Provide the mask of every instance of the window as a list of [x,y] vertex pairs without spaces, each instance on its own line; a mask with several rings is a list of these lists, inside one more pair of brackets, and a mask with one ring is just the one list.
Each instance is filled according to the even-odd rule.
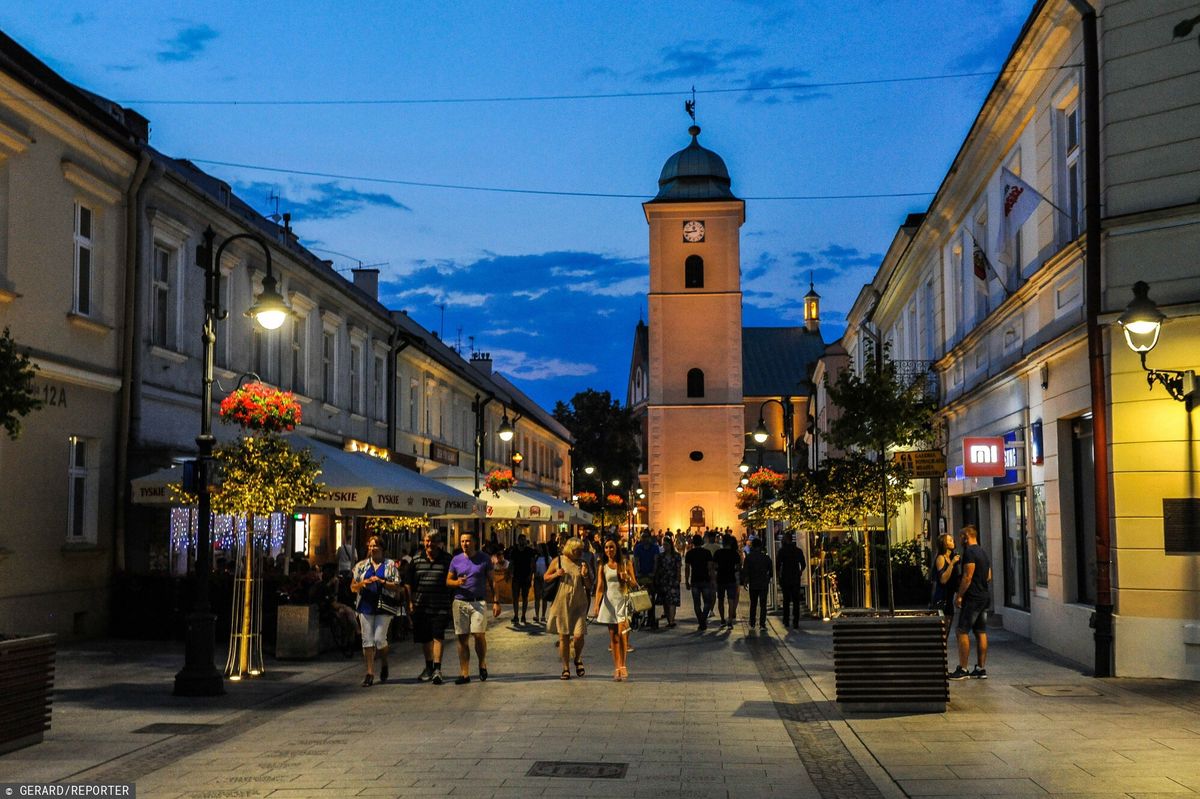
[[322,355],[322,397],[325,402],[331,404],[335,404],[336,378],[336,332],[327,330],[323,332]]
[[91,444],[88,440],[75,436],[68,438],[69,446],[67,518],[68,523],[67,538],[68,542],[93,542],[96,537],[96,500],[97,482],[94,476],[92,465],[95,459]]
[[1030,601],[1027,535],[1027,510],[1025,493],[1020,491],[1002,494],[1003,510],[1004,550],[1005,606],[1028,611]]
[[307,320],[303,318],[295,318],[292,323],[291,336],[291,389],[295,394],[305,394],[306,363],[304,346]]
[[705,396],[704,377],[703,371],[697,368],[693,368],[687,372],[687,397],[692,398],[701,398]]
[[1059,110],[1057,119],[1059,129],[1057,137],[1058,149],[1058,200],[1065,213],[1057,215],[1063,228],[1062,233],[1068,241],[1079,237],[1082,225],[1082,200],[1083,184],[1081,154],[1081,133],[1078,101],[1077,96]]
[[91,315],[93,308],[93,251],[94,247],[93,232],[93,211],[86,206],[76,203],[74,207],[74,312],[83,315]]
[[374,414],[377,419],[386,419],[386,414],[385,402],[386,394],[386,381],[385,360],[381,355],[374,358],[373,382],[374,390]]
[[685,260],[685,288],[704,288],[704,267],[703,260],[700,256],[692,254]]
[[352,342],[350,348],[349,379],[351,395],[350,402],[351,413],[359,414],[363,413],[363,345],[358,342]]
[[934,306],[935,300],[934,283],[932,277],[924,283],[921,305],[924,317],[923,341],[924,345],[924,359],[928,361],[936,360],[935,319],[935,310]]
[[166,348],[175,347],[174,312],[174,304],[172,296],[173,268],[175,252],[157,243],[154,247],[151,282],[150,313],[150,336],[152,344]]
[[988,220],[986,207],[976,215],[973,225],[973,239],[971,290],[973,297],[973,324],[977,325],[986,317],[989,310],[989,285],[993,277],[994,267],[984,249],[984,244],[987,240]]
[[427,436],[432,436],[432,409],[434,389],[434,383],[431,377],[426,377],[425,403],[424,426],[423,432]]
[[418,400],[419,396],[418,387],[418,383],[416,379],[411,379],[409,386],[409,412],[408,431],[417,432],[418,416]]

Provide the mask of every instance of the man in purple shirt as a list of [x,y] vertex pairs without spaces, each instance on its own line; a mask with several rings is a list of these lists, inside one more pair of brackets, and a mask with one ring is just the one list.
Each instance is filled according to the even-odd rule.
[[495,591],[492,559],[486,554],[478,550],[475,536],[471,533],[463,533],[460,538],[461,552],[452,559],[445,583],[454,590],[452,615],[457,641],[460,669],[456,684],[461,685],[470,682],[469,670],[470,654],[469,638],[473,637],[478,661],[480,681],[488,679],[486,634],[487,624],[486,606],[490,596],[493,616],[500,616],[499,596]]

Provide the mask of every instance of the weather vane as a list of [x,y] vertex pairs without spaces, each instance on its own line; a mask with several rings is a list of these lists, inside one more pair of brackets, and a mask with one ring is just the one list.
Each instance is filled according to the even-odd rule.
[[695,98],[695,86],[693,85],[691,90],[692,98],[689,100],[685,100],[685,110],[692,120],[693,124],[696,122],[695,107],[696,103]]

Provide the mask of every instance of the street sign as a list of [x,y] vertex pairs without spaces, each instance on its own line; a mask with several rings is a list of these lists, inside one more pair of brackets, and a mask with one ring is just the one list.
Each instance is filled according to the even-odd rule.
[[920,450],[895,452],[892,461],[907,471],[911,478],[917,479],[934,478],[940,478],[946,470],[945,455],[940,449],[935,450]]

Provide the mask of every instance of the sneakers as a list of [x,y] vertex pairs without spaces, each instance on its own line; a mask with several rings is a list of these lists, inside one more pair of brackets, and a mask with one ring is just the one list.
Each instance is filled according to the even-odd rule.
[[430,682],[433,678],[433,670],[427,666],[423,670],[418,676],[417,678],[419,682]]
[[432,676],[431,680],[433,685],[442,685],[444,681],[442,674],[440,669],[437,669],[432,672]]
[[959,666],[947,675],[949,680],[953,680],[958,681],[966,679],[970,676],[968,672],[963,667]]
[[977,665],[971,671],[968,676],[972,679],[987,679],[987,670]]

